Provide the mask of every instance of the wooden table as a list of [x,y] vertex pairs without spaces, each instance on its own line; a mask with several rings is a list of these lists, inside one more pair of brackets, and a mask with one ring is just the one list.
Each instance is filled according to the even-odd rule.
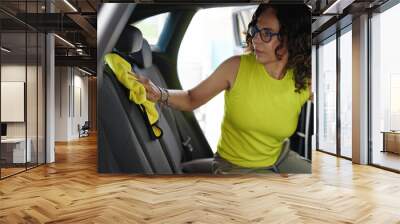
[[400,131],[385,131],[380,133],[383,133],[383,148],[382,152],[390,152],[398,154],[400,154]]

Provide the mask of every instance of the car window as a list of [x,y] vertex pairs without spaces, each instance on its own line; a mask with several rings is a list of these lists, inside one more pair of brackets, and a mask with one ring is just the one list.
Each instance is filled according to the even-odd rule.
[[[204,9],[197,12],[193,18],[186,32],[181,44],[178,55],[178,75],[183,89],[188,89],[192,88],[208,77],[217,67],[220,64],[231,56],[244,53],[244,49],[235,42],[235,32],[234,13],[244,7],[222,7],[220,8]],[[194,113],[205,136],[214,152],[216,151],[217,145],[220,135],[220,129],[224,111],[224,97],[222,92],[206,104],[195,110]]]
[[142,20],[132,24],[134,26],[141,30],[144,38],[148,41],[150,45],[157,45],[160,37],[162,33],[163,29],[170,14],[171,13],[162,13]]
[[247,47],[246,38],[248,24],[250,23],[252,16],[256,10],[256,6],[253,6],[244,8],[237,9],[237,10],[234,14],[234,22],[235,34],[237,37],[237,45],[242,46],[243,48]]

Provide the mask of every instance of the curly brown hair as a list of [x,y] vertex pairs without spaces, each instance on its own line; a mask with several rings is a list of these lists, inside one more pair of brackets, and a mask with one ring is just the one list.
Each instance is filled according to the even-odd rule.
[[[258,18],[266,9],[271,8],[275,10],[277,19],[278,19],[280,27],[279,34],[279,40],[286,40],[288,52],[288,59],[287,68],[292,68],[294,71],[295,91],[298,92],[307,88],[311,81],[311,11],[305,4],[293,5],[260,4],[253,15],[252,19],[248,26],[248,31],[251,26],[256,25]],[[253,52],[254,50],[252,44],[252,38],[247,31],[246,37],[246,41],[248,48],[247,50]],[[275,50],[275,54],[279,61],[282,57],[278,52],[284,45],[283,41],[282,41]]]

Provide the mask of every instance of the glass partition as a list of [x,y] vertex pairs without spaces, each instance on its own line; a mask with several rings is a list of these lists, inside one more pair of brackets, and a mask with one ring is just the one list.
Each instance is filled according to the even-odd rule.
[[44,12],[44,1],[1,1],[0,7],[5,10],[15,9],[14,13],[4,13],[4,11],[0,11],[0,42],[1,50],[0,65],[1,97],[0,101],[1,119],[1,133],[2,135],[0,147],[0,178],[4,178],[11,175],[21,172],[45,162],[45,71],[44,67],[45,63],[45,35],[29,25],[19,20],[25,18],[25,12],[32,13],[39,13]]
[[331,153],[336,154],[336,131],[336,97],[337,93],[336,88],[336,79],[337,75],[336,70],[336,36],[333,36],[320,45],[318,49],[318,95],[317,99],[318,107],[318,145],[318,149],[324,151]]
[[37,161],[39,165],[45,163],[46,156],[45,153],[45,96],[46,90],[45,79],[45,67],[46,61],[45,63],[46,57],[45,47],[46,41],[44,33],[38,33],[38,56],[37,73],[38,71],[37,80],[37,103],[38,101],[37,110],[37,132],[38,130],[37,139]]
[[371,90],[371,118],[372,156],[372,164],[400,171],[400,102],[399,98],[400,94],[400,72],[398,56],[400,49],[398,42],[400,38],[400,30],[393,27],[398,27],[398,21],[400,21],[400,3],[384,12],[373,16],[371,20],[372,38],[371,36],[372,44],[371,49],[372,55]]
[[26,106],[27,116],[27,151],[30,151],[29,156],[27,163],[27,167],[29,168],[37,165],[37,152],[38,146],[37,135],[38,129],[37,131],[38,113],[37,109],[38,104],[37,100],[38,96],[38,90],[37,86],[38,82],[38,65],[37,67],[38,59],[38,51],[37,46],[38,36],[36,32],[27,32],[27,50],[28,54],[27,69],[27,97],[26,101],[27,107]]
[[352,37],[351,26],[344,30],[340,38],[340,154],[345,157],[352,158]]
[[[1,53],[1,121],[4,129],[2,134],[1,145],[1,159],[2,163],[1,170],[2,178],[26,170],[26,161],[30,162],[31,151],[29,149],[30,141],[27,145],[26,104],[26,93],[27,87],[26,83],[27,73],[27,68],[26,64],[27,56],[27,50],[26,46],[27,36],[25,32],[13,32],[7,33],[3,32],[1,35],[1,44],[2,48]],[[26,150],[28,145],[28,151]]]

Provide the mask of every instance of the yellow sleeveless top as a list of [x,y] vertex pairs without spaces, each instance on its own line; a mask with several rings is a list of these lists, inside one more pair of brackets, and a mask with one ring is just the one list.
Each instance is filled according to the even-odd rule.
[[289,69],[282,80],[273,79],[266,71],[263,65],[257,62],[254,53],[246,54],[241,56],[239,70],[235,81],[230,90],[225,91],[224,117],[221,127],[221,134],[217,148],[219,155],[223,158],[236,165],[243,167],[253,168],[269,166],[275,163],[280,153],[284,139],[290,137],[295,131],[297,126],[298,118],[302,106],[308,99],[310,94],[308,89],[304,90],[299,93],[295,92],[295,83],[293,79],[293,70]]

